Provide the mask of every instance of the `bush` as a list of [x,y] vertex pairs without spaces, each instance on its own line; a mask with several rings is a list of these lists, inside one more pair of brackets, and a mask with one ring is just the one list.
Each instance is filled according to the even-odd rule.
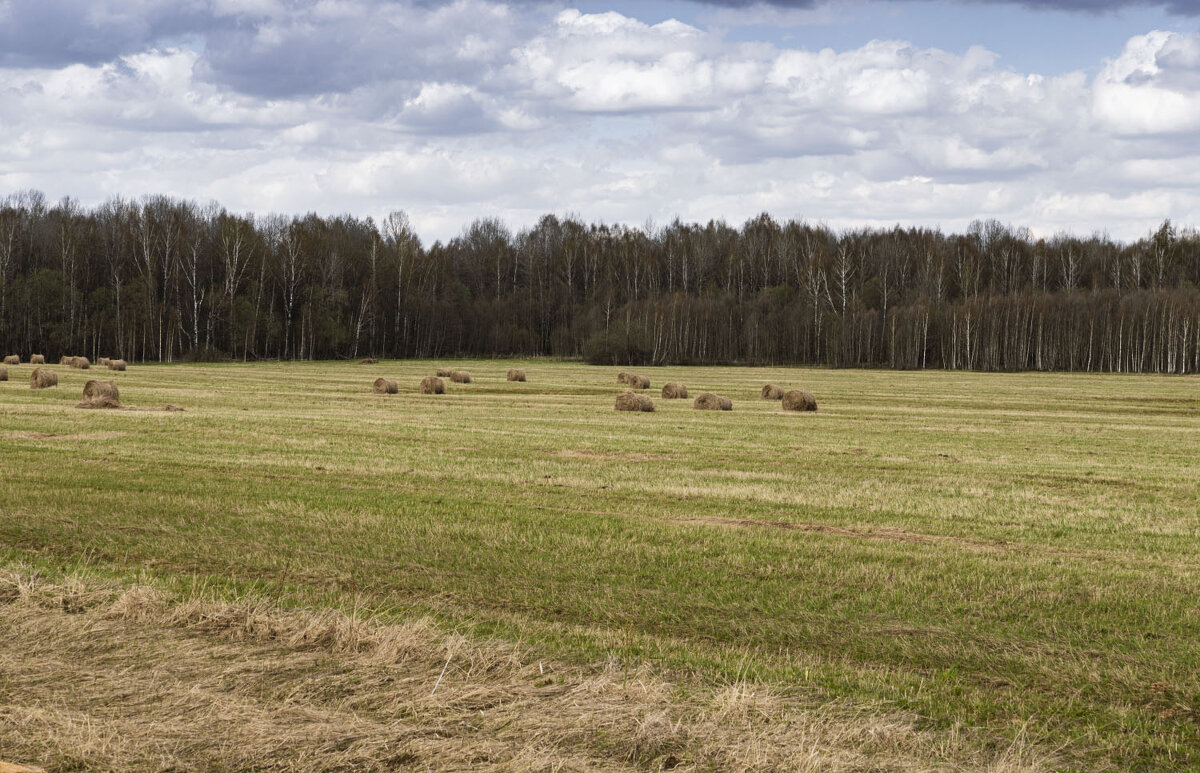
[[599,331],[591,336],[583,345],[583,355],[586,362],[595,365],[644,365],[649,363],[652,352],[648,335],[645,330],[638,326],[612,326],[608,331]]
[[210,363],[227,362],[231,361],[230,356],[224,352],[218,349],[210,347],[194,349],[188,351],[181,356],[181,361],[197,363]]

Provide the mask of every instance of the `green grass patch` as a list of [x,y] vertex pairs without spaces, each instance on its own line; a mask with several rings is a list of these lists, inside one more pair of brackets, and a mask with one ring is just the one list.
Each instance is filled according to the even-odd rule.
[[[123,403],[141,408],[181,405],[187,412],[75,410],[87,374],[61,368],[58,390],[29,391],[27,366],[10,367],[11,382],[0,383],[0,559],[132,576],[148,572],[164,584],[261,592],[298,607],[368,607],[381,617],[428,613],[459,632],[510,639],[577,662],[613,657],[719,683],[749,678],[819,700],[844,698],[916,711],[935,729],[966,725],[1002,743],[1023,732],[1081,768],[1200,766],[1200,482],[1200,379],[1171,377],[646,367],[658,409],[654,414],[614,413],[617,369],[539,361],[522,362],[528,383],[505,382],[509,361],[459,362],[476,380],[439,396],[418,395],[417,384],[435,362],[135,366],[117,375]],[[813,390],[821,406],[816,414],[786,414],[757,395],[766,382]],[[668,380],[733,398],[732,413],[692,411],[690,400],[658,400],[657,389]],[[378,374],[400,380],[401,395],[373,395],[369,385]]]

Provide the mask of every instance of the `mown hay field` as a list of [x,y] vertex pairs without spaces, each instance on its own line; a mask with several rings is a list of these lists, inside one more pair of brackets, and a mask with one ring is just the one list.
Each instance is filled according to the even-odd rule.
[[[113,375],[124,403],[154,410],[171,403],[187,410],[76,411],[87,373],[60,367],[57,389],[29,390],[29,365],[9,366],[11,381],[0,384],[0,627],[0,760],[58,766],[393,767],[403,763],[448,768],[871,768],[1116,769],[1200,767],[1200,379],[1193,377],[856,371],[768,368],[639,368],[656,391],[669,380],[732,398],[733,411],[693,411],[690,401],[657,400],[655,413],[613,411],[618,369],[543,361],[385,362],[367,367],[352,363],[136,365]],[[362,626],[419,626],[419,655],[386,657],[294,633],[327,625],[329,614]],[[272,636],[190,611],[203,604],[292,620]],[[759,396],[764,383],[814,392],[820,411],[794,414]],[[238,744],[204,743],[222,729],[199,721],[195,738],[180,740],[192,717],[237,716]],[[473,374],[441,395],[418,394],[420,379],[447,365]],[[130,701],[122,689],[173,672],[178,682],[160,700]],[[155,597],[152,615],[129,611],[128,595]],[[399,395],[372,394],[377,376],[397,380]],[[220,662],[254,672],[262,684],[230,678]],[[62,669],[86,672],[87,696]],[[528,382],[506,381],[511,367],[526,370]]]

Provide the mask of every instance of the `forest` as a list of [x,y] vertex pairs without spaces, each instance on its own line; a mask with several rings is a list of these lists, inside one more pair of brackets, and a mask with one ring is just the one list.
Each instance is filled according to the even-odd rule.
[[377,222],[370,218],[236,214],[220,206],[167,197],[115,198],[89,209],[70,197],[55,203],[28,189],[0,199],[0,352],[83,355],[142,361],[533,356],[578,357],[597,364],[808,364],[855,367],[1186,373],[1200,372],[1200,234],[1167,221],[1134,243],[1120,243],[1102,235],[1035,238],[1024,228],[990,220],[973,222],[961,235],[923,228],[834,230],[800,220],[779,221],[764,213],[737,227],[721,222],[631,226],[585,223],[576,217],[545,215],[531,228],[514,232],[496,218],[478,218],[446,243],[423,244],[401,210]]

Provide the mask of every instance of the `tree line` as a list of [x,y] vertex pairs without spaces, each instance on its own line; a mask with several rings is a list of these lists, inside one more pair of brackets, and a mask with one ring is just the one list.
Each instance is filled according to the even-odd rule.
[[0,349],[5,353],[81,354],[167,362],[183,359],[272,359],[548,355],[609,364],[815,364],[860,367],[1191,373],[1200,371],[1200,234],[1168,222],[1131,244],[1101,236],[1034,238],[1028,230],[991,220],[975,222],[961,235],[923,228],[832,230],[822,225],[761,215],[736,227],[720,221],[627,227],[548,215],[517,233],[495,218],[478,218],[450,241],[423,245],[403,211],[373,218],[236,214],[218,206],[162,196],[111,200],[89,209],[68,197],[54,204],[34,190],[0,199]]

